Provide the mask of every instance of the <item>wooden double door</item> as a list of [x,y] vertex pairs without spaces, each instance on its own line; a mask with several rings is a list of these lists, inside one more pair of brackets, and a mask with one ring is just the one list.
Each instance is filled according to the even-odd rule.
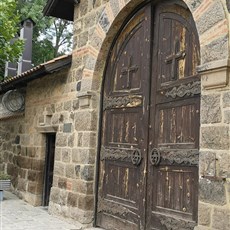
[[103,115],[100,158],[99,186],[97,208],[97,225],[109,230],[118,229],[132,230],[139,229],[193,229],[197,222],[198,184],[198,161],[200,85],[199,77],[196,72],[196,67],[199,63],[199,46],[198,37],[192,16],[187,7],[180,1],[161,1],[157,4],[149,3],[139,9],[128,21],[119,34],[113,46],[109,57],[105,75],[103,103]]

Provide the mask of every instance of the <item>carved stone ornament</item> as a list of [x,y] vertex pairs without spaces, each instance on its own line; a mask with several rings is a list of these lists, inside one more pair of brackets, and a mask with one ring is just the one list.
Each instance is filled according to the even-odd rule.
[[175,149],[161,149],[161,154],[162,160],[167,160],[172,164],[174,163],[181,164],[198,165],[199,161],[199,151],[195,149],[187,150],[189,149],[179,149],[181,150]]
[[131,95],[133,96],[128,96],[110,97],[105,97],[103,103],[103,108],[104,110],[114,108],[118,108],[133,107],[137,107],[142,105],[142,96],[138,95]]
[[129,213],[129,210],[125,207],[117,203],[107,200],[100,198],[99,197],[98,204],[98,212],[104,212],[114,215],[118,215],[122,216]]
[[109,148],[105,148],[103,145],[101,148],[101,160],[117,160],[129,162],[133,163],[135,165],[139,165],[142,159],[141,155],[141,151],[140,150],[135,148],[136,149],[121,149]]
[[180,219],[177,219],[171,218],[168,216],[164,216],[163,215],[159,216],[159,217],[161,224],[165,226],[167,230],[172,230],[170,229],[177,230],[193,230],[194,228],[197,224],[195,222],[191,222]]
[[200,81],[195,81],[197,82],[190,83],[186,85],[185,84],[181,84],[179,87],[175,87],[169,91],[168,90],[165,94],[166,97],[172,97],[172,98],[188,96],[193,96],[201,93],[201,86]]
[[16,90],[9,90],[3,95],[2,99],[2,103],[7,110],[11,112],[16,112],[23,111],[24,109],[25,101],[24,96],[20,91]]

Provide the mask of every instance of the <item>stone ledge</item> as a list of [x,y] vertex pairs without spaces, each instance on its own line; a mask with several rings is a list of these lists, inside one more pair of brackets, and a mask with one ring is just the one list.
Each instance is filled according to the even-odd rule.
[[200,72],[209,71],[220,68],[225,66],[226,68],[227,66],[230,67],[230,59],[224,59],[222,60],[214,61],[207,63],[204,64],[197,67],[197,71]]
[[77,97],[79,100],[79,104],[80,108],[89,108],[90,106],[90,102],[92,98],[92,97],[97,95],[96,92],[92,91],[87,91],[79,93],[78,93]]
[[223,59],[225,60],[220,60],[207,63],[203,65],[198,66],[197,69],[201,76],[202,87],[205,89],[212,89],[225,87],[228,85],[230,76],[230,60],[228,59]]
[[43,125],[45,126],[36,127],[36,130],[41,133],[56,132],[58,131],[59,126],[58,125],[52,126],[47,126]]

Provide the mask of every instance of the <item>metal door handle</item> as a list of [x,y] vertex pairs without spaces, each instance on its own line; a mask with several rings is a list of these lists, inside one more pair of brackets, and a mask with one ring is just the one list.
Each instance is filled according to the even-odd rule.
[[160,162],[161,157],[159,149],[155,148],[153,148],[150,152],[150,161],[152,165],[157,166]]
[[135,149],[132,153],[131,156],[131,160],[133,164],[134,165],[138,166],[141,162],[142,159],[141,152],[139,149]]

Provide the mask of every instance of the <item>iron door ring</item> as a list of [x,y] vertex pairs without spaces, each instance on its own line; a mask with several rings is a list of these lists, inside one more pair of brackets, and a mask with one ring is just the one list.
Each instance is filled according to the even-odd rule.
[[132,153],[131,158],[131,160],[133,164],[134,165],[138,166],[141,162],[142,159],[141,152],[139,149],[135,149]]
[[153,148],[150,153],[150,161],[153,166],[157,166],[160,162],[160,160],[161,158],[159,149],[155,148]]

